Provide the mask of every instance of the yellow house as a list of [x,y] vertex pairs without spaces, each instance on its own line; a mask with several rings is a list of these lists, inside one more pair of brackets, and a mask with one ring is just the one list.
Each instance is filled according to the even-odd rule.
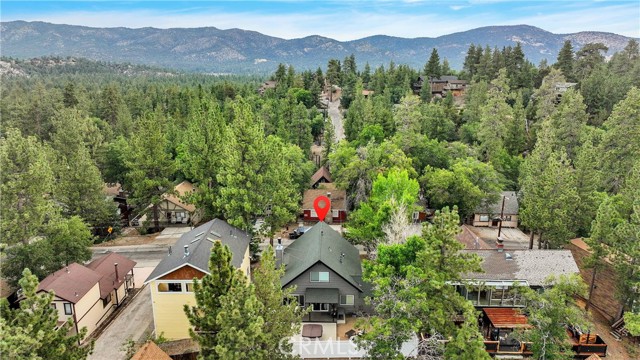
[[114,253],[109,253],[103,257],[95,260],[85,266],[77,263],[72,263],[50,275],[41,281],[38,288],[38,292],[52,292],[56,294],[51,305],[58,311],[58,323],[62,324],[72,317],[74,324],[73,332],[77,333],[82,328],[87,328],[87,338],[112,313],[114,309],[121,305],[133,287],[133,269],[136,263],[121,255]]
[[208,263],[212,246],[215,241],[220,241],[229,247],[232,253],[232,264],[250,278],[250,256],[249,245],[251,238],[249,234],[219,219],[214,219],[184,234],[169,251],[169,255],[161,261],[146,280],[145,285],[150,283],[155,331],[156,335],[162,334],[165,338],[173,340],[189,338],[189,332],[190,324],[184,310],[184,305],[195,305],[195,296],[193,292],[193,278],[200,278],[209,273]]

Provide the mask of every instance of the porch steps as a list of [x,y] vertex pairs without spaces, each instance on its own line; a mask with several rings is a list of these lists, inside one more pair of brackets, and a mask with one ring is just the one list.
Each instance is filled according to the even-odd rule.
[[511,354],[497,354],[493,357],[496,359],[510,360],[512,359],[514,360],[519,359],[523,359],[525,358],[521,355]]

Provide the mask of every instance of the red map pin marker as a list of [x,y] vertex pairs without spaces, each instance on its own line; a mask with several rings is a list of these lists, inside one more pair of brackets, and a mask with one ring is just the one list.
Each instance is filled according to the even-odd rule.
[[320,221],[323,221],[328,212],[330,208],[331,203],[329,198],[325,196],[318,196],[314,201],[314,208],[318,217]]

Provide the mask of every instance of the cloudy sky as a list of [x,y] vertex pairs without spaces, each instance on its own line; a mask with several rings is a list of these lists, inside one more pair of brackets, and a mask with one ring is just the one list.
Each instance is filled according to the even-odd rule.
[[1,0],[0,5],[0,20],[5,21],[20,20],[49,22],[98,27],[154,27],[158,28],[214,26],[221,29],[238,28],[258,31],[265,34],[288,39],[314,35],[319,35],[341,40],[351,40],[378,34],[405,37],[433,37],[483,26],[498,25],[529,24],[556,33],[568,33],[582,31],[599,31],[612,32],[628,36],[640,37],[640,0],[524,1],[478,0],[455,1],[409,0],[402,1],[374,0],[313,1],[309,0],[244,1],[14,1]]

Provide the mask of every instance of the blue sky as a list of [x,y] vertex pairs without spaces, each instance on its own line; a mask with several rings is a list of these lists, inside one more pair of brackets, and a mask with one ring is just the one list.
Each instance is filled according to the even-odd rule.
[[351,40],[378,34],[405,37],[433,37],[483,26],[525,24],[536,26],[555,33],[568,33],[580,31],[606,31],[640,38],[640,0],[526,1],[482,0],[451,1],[409,0],[402,1],[380,0],[307,1],[303,0],[256,1],[14,1],[1,0],[0,5],[0,20],[5,21],[18,20],[39,21],[99,27],[154,27],[159,28],[212,26],[223,29],[236,28],[258,31],[268,35],[291,39],[315,34],[341,40]]

